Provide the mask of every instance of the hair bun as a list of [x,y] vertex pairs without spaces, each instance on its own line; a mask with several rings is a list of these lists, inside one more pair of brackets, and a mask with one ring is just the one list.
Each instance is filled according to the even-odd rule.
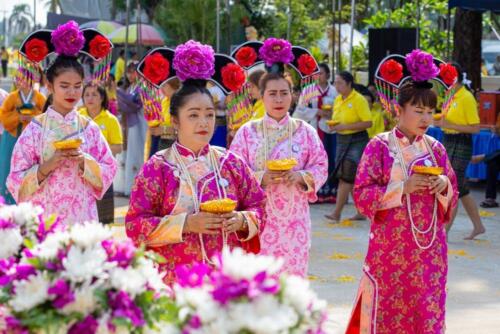
[[187,79],[182,83],[184,87],[185,86],[193,86],[203,88],[205,88],[207,84],[207,80],[201,79]]

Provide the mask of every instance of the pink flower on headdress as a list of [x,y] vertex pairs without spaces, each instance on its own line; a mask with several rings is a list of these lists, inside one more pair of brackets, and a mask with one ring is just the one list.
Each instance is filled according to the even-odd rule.
[[176,71],[177,77],[182,81],[189,79],[200,79],[207,80],[211,78],[215,71],[215,57],[213,48],[209,45],[204,45],[196,41],[190,40],[189,41],[176,47],[173,62],[173,67]]
[[260,56],[264,61],[266,66],[271,66],[276,63],[280,63],[289,64],[294,58],[292,51],[292,45],[286,39],[269,38],[265,40],[263,46],[259,49]]
[[80,30],[78,25],[75,21],[71,20],[64,24],[58,26],[56,30],[51,33],[51,40],[57,54],[61,55],[72,56],[76,56],[80,51],[83,47],[85,43],[85,39],[83,34]]
[[413,80],[417,82],[423,82],[428,80],[433,79],[438,76],[439,72],[439,68],[435,65],[433,61],[434,59],[432,55],[419,49],[415,49],[410,53],[406,55],[406,64],[409,71]]

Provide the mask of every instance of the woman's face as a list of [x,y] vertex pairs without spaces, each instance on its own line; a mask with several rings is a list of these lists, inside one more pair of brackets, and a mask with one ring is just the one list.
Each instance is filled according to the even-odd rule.
[[83,78],[75,70],[68,70],[61,73],[55,78],[53,83],[48,82],[48,88],[53,97],[53,102],[52,104],[56,110],[67,111],[72,110],[81,98],[83,89]]
[[135,70],[127,70],[126,74],[127,78],[129,81],[130,82],[135,82],[136,78],[137,78],[137,74]]
[[83,100],[85,107],[89,110],[97,110],[101,108],[103,99],[98,91],[96,86],[90,86],[85,89],[85,90],[83,94]]
[[215,110],[213,101],[210,95],[200,93],[196,93],[189,96],[185,104],[179,109],[177,117],[172,117],[172,121],[175,127],[178,131],[178,138],[180,143],[185,146],[194,150],[202,148],[209,143],[213,135],[215,126]]
[[434,109],[429,107],[412,105],[408,103],[403,107],[399,110],[401,110],[399,118],[399,125],[407,131],[410,135],[417,136],[421,136],[425,134],[428,128],[433,122],[433,116]]
[[334,84],[336,89],[339,94],[344,95],[348,94],[351,90],[351,84],[347,83],[341,76],[337,75],[336,74]]
[[290,108],[292,101],[292,96],[289,84],[285,79],[280,79],[278,80],[271,80],[267,82],[263,97],[263,101],[267,114],[271,117],[278,120],[284,117],[288,112]]
[[319,83],[322,85],[326,85],[328,82],[328,77],[329,75],[323,67],[320,67],[319,79]]

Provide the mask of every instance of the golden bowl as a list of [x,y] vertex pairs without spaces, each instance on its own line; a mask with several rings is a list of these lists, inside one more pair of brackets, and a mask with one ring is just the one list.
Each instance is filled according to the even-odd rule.
[[297,160],[293,158],[291,159],[284,159],[270,160],[266,162],[267,168],[272,171],[288,171],[290,170],[297,165]]
[[336,120],[327,120],[326,123],[328,126],[332,126],[332,127],[337,125],[341,123],[340,122]]
[[34,110],[33,109],[25,108],[21,108],[19,112],[23,115],[25,115],[30,116],[34,114]]
[[200,206],[201,211],[216,214],[221,214],[233,212],[236,208],[237,204],[237,202],[233,200],[228,198],[223,198],[225,199],[212,200],[201,203]]
[[323,104],[321,108],[323,110],[328,111],[332,110],[332,105],[330,104]]
[[418,166],[414,166],[412,170],[416,173],[418,174],[433,175],[437,176],[442,175],[443,171],[444,171],[442,167],[438,167]]
[[439,113],[435,114],[433,114],[433,119],[436,120],[441,120],[443,116],[443,114]]
[[53,144],[54,148],[60,150],[76,149],[79,148],[82,142],[82,140],[80,139],[69,139],[65,140],[55,141]]

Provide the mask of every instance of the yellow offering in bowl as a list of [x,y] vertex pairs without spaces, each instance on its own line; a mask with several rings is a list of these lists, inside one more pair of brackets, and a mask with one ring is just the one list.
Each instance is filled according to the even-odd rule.
[[443,116],[443,114],[439,113],[437,114],[433,114],[433,119],[436,120],[441,120]]
[[332,105],[330,104],[323,104],[321,107],[322,111],[323,110],[329,111],[332,110]]
[[293,158],[289,159],[286,159],[268,160],[266,164],[268,169],[272,171],[288,171],[290,170],[297,165],[297,160]]
[[336,120],[327,120],[326,123],[328,126],[332,126],[332,127],[337,125],[341,123],[340,122]]
[[236,209],[237,203],[237,202],[233,200],[228,198],[223,198],[225,199],[212,200],[201,203],[200,206],[201,211],[210,213],[219,214],[228,213],[232,212]]
[[23,108],[18,111],[23,115],[25,115],[29,116],[33,115],[34,111],[33,109],[27,108]]
[[433,175],[438,176],[442,174],[443,173],[443,169],[442,167],[438,167],[418,166],[414,166],[413,169],[414,172],[418,174]]
[[57,141],[53,143],[54,148],[60,150],[75,149],[79,148],[82,142],[82,140],[77,138],[78,139],[70,139]]

